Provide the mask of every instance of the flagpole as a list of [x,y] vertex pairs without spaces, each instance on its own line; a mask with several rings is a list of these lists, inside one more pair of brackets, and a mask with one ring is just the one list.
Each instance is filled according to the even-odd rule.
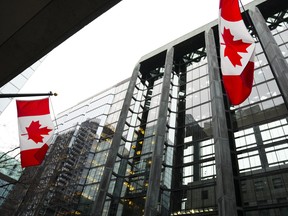
[[48,93],[30,93],[16,94],[18,93],[14,94],[0,94],[0,98],[7,98],[22,97],[27,97],[42,96],[57,96],[57,93],[52,93],[51,91]]
[[[251,27],[252,33],[251,31],[252,36],[254,32],[255,36],[256,37],[258,38],[258,36],[255,29],[250,17],[247,13],[248,13],[248,10],[246,10],[241,0],[239,0],[242,10],[243,8],[243,13],[245,17],[246,18],[248,23]],[[244,19],[243,20],[244,22]]]

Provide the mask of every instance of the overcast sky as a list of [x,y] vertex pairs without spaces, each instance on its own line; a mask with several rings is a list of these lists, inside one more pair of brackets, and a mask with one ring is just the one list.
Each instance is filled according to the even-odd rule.
[[[99,17],[49,53],[44,61],[38,68],[21,91],[21,93],[45,93],[50,91],[59,93],[57,97],[51,97],[53,108],[56,115],[60,112],[97,93],[108,88],[117,83],[131,76],[134,67],[140,58],[144,55],[218,18],[219,0],[214,0],[124,0]],[[5,152],[19,145],[17,121],[15,105],[15,101],[13,101],[0,117],[0,150]],[[244,5],[252,0],[241,0]]]

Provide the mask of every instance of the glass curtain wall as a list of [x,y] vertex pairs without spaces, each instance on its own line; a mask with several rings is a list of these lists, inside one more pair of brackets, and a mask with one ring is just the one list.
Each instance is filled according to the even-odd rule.
[[173,149],[172,184],[170,189],[172,198],[170,211],[172,215],[186,215],[207,212],[211,214],[216,212],[215,190],[216,180],[215,158],[214,145],[212,134],[211,121],[212,120],[208,70],[205,48],[202,47],[188,54],[186,54],[179,60],[175,61],[172,83],[172,89],[170,115],[174,117],[169,119],[174,121],[169,121],[169,128],[174,128],[168,131],[168,135],[175,133],[175,141],[168,139],[166,153],[169,153],[169,148]]
[[[212,112],[209,81],[205,45],[195,45],[188,40],[174,46],[175,50],[170,86],[170,93],[166,125],[162,125],[166,130],[163,159],[162,164],[160,192],[157,204],[157,212],[163,215],[219,215],[216,197],[216,187],[215,147],[212,131]],[[232,165],[234,182],[237,206],[243,207],[237,212],[246,215],[285,215],[287,211],[286,185],[287,177],[286,172],[287,152],[287,108],[273,72],[266,57],[265,52],[255,36],[256,46],[256,54],[254,82],[252,92],[248,99],[239,106],[230,106],[226,98],[225,102],[230,152],[225,153],[232,157]],[[148,70],[141,68],[149,59],[141,63],[140,71],[134,91],[121,141],[106,200],[103,215],[144,215],[146,197],[148,190],[153,152],[157,135],[156,129],[163,81],[164,64],[160,64],[158,59],[157,66],[153,66]],[[267,22],[283,54],[287,60],[287,12],[285,11],[268,18]],[[250,25],[252,36],[255,32]]]
[[[261,45],[255,36],[256,46],[256,51],[254,80],[252,92],[248,99],[239,106],[230,107],[232,126],[234,133],[235,144],[240,176],[240,183],[242,199],[245,215],[249,216],[268,215],[272,216],[288,214],[287,201],[287,187],[286,183],[288,179],[287,173],[288,145],[287,139],[288,135],[287,108],[278,85],[265,54],[266,51],[262,49]],[[287,61],[288,53],[287,44],[288,40],[287,21],[287,10],[281,12],[268,17],[266,21],[283,55]]]
[[160,100],[164,69],[162,66],[151,71],[147,77],[139,73],[133,95],[125,125],[122,135],[120,147],[118,151],[118,155],[114,169],[104,209],[103,215],[142,215],[144,211],[145,202],[148,185],[149,174],[151,163],[151,159],[154,143],[155,145],[155,133],[157,121],[159,102]]
[[[167,117],[166,133],[162,166],[161,184],[158,209],[161,214],[189,214],[205,212],[213,213],[217,211],[215,196],[216,175],[215,166],[214,143],[212,135],[211,120],[212,120],[208,71],[205,48],[201,47],[193,52],[186,54],[174,61],[170,84],[170,93]],[[155,143],[155,137],[163,80],[164,66],[145,72],[139,73],[128,115],[120,146],[105,205],[103,215],[142,215],[144,211],[152,156]]]
[[[89,215],[91,211],[92,204],[95,200],[96,196],[98,192],[99,185],[104,168],[107,158],[109,148],[110,148],[113,137],[117,123],[129,82],[125,81],[125,82],[121,84],[110,90],[113,94],[111,96],[107,96],[100,99],[98,98],[92,101],[86,114],[88,119],[95,119],[99,122],[99,126],[95,136],[87,158],[84,167],[79,185],[79,187],[82,187],[81,194],[79,190],[80,199],[77,212],[85,215]],[[111,181],[111,186],[112,188],[116,181]]]
[[[0,88],[0,94],[17,94],[23,87],[36,70],[46,57],[45,55],[44,57],[39,60],[32,65],[14,78],[10,81],[4,85]],[[0,109],[0,115],[1,115],[13,99],[14,98],[5,97],[7,98],[1,98]]]
[[107,157],[107,152],[110,146],[117,123],[129,82],[125,79],[124,81],[103,92],[92,97],[59,114],[55,124],[58,128],[57,135],[55,141],[50,149],[50,152],[44,163],[37,172],[37,179],[41,179],[37,183],[33,184],[29,187],[25,198],[18,209],[23,215],[76,215],[80,214],[85,215],[89,215],[96,195],[101,177]]

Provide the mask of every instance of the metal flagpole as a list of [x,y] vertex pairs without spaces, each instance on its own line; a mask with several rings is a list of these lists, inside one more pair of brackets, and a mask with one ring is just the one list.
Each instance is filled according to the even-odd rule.
[[22,97],[26,97],[41,96],[57,96],[57,93],[52,93],[51,91],[48,93],[30,93],[16,94],[18,93],[14,94],[0,94],[0,98],[7,98]]

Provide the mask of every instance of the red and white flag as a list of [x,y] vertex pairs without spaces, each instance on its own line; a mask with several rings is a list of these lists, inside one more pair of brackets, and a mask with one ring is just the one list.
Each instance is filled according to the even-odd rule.
[[220,48],[220,52],[222,76],[225,89],[231,104],[237,105],[243,102],[250,95],[253,83],[255,48],[255,44],[253,39],[247,30],[242,18],[239,6],[238,0],[220,0],[219,28]]
[[20,141],[20,151],[21,163],[22,167],[35,166],[40,165],[44,159],[50,143],[51,142],[54,129],[54,126],[50,116],[49,105],[49,98],[43,98],[45,99],[25,101],[17,100],[16,101],[18,116],[19,137]]

